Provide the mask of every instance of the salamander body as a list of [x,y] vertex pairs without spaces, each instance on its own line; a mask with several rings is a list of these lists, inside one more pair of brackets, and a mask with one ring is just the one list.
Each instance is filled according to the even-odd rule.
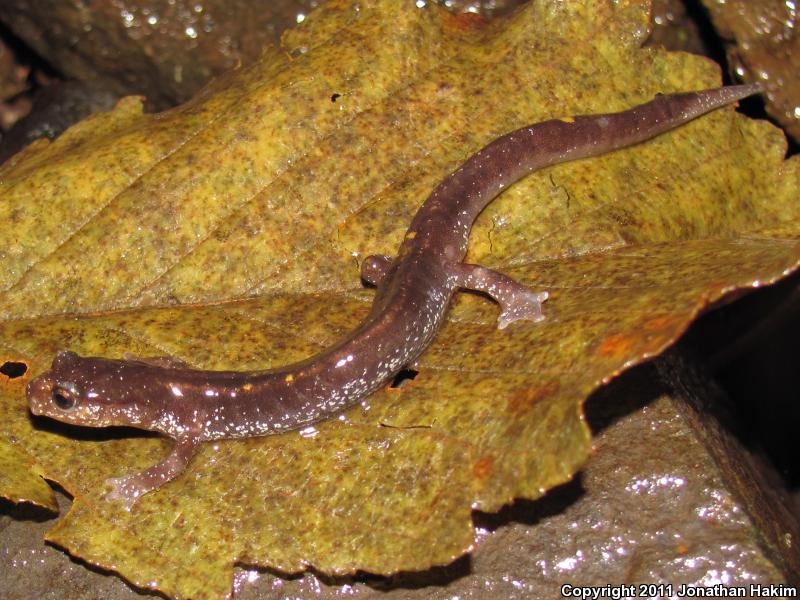
[[173,451],[160,463],[140,473],[110,480],[113,488],[108,498],[122,500],[129,509],[141,496],[178,476],[185,468],[201,441],[275,434],[299,428],[335,415],[372,393],[418,357],[431,342],[442,323],[451,297],[459,288],[484,292],[500,304],[499,328],[518,320],[543,320],[541,305],[548,293],[532,291],[499,272],[463,262],[472,225],[485,206],[505,188],[538,168],[607,152],[647,140],[710,111],[760,91],[757,85],[742,85],[704,91],[660,96],[652,101],[620,113],[574,117],[530,125],[500,137],[475,154],[439,184],[414,216],[396,257],[374,256],[364,260],[361,277],[377,286],[374,304],[365,321],[345,339],[318,355],[282,368],[250,372],[196,370],[169,358],[122,360],[82,356],[66,351],[57,353],[50,370],[31,381],[26,389],[31,412],[74,424],[97,427],[124,425],[158,432],[175,439]]

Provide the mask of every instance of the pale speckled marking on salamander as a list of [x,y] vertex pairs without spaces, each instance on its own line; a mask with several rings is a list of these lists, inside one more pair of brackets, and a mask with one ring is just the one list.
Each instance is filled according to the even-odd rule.
[[485,292],[500,304],[499,328],[519,319],[542,320],[541,305],[548,294],[532,292],[503,274],[479,266],[463,263],[471,226],[484,207],[506,187],[540,167],[596,155],[644,141],[710,111],[760,91],[759,85],[741,85],[698,92],[658,96],[655,100],[620,113],[552,120],[525,127],[496,139],[473,156],[439,184],[414,217],[396,258],[373,256],[363,262],[362,277],[378,287],[369,317],[345,340],[307,360],[279,369],[249,372],[195,370],[170,359],[119,360],[79,356],[72,352],[58,352],[49,371],[29,382],[27,393],[31,412],[74,424],[97,427],[123,425],[159,432],[175,439],[173,451],[160,463],[140,473],[109,480],[114,488],[107,498],[122,500],[128,509],[139,497],[171,480],[184,470],[201,441],[265,435],[296,429],[332,416],[364,398],[417,358],[430,343],[443,320],[451,296],[459,287]]

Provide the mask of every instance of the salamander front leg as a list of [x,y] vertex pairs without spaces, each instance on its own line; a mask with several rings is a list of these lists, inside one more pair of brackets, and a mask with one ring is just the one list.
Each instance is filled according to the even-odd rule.
[[106,480],[112,487],[112,491],[105,496],[107,501],[122,501],[126,510],[130,511],[132,507],[142,495],[154,490],[178,476],[186,467],[196,452],[199,442],[196,437],[178,438],[170,454],[161,462],[140,473]]
[[385,277],[392,263],[392,257],[385,255],[371,255],[364,259],[361,266],[361,276],[363,280],[372,285],[377,286]]
[[452,264],[452,273],[456,279],[456,284],[460,287],[485,293],[500,304],[501,312],[498,318],[498,328],[502,329],[512,322],[519,320],[529,320],[537,322],[545,318],[542,312],[542,304],[549,296],[548,292],[534,292],[504,274],[476,265],[464,263]]

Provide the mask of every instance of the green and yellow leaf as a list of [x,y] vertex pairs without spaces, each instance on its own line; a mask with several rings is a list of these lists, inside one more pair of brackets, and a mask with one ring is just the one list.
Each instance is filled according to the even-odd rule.
[[[360,285],[358,264],[365,255],[394,253],[414,212],[438,181],[490,140],[515,128],[552,117],[624,110],[659,93],[718,86],[718,69],[704,59],[641,46],[649,12],[645,0],[532,2],[512,17],[491,23],[388,0],[331,1],[284,38],[284,48],[215,83],[193,101],[163,114],[146,115],[133,97],[71,128],[53,143],[36,143],[0,169],[0,241],[5,267],[0,273],[0,340],[4,355],[29,363],[29,378],[46,369],[60,348],[88,355],[172,355],[198,367],[248,370],[283,365],[318,352],[355,327],[368,311],[372,293]],[[155,437],[123,436],[31,421],[21,384],[0,380],[0,459],[5,465],[0,494],[53,507],[38,475],[57,482],[74,496],[74,505],[47,537],[81,559],[176,598],[221,598],[230,592],[234,564],[258,565],[291,573],[312,566],[323,573],[391,573],[449,563],[473,545],[472,509],[495,510],[517,497],[534,498],[573,476],[590,453],[590,438],[580,404],[600,384],[671,345],[698,313],[730,292],[774,281],[796,267],[800,259],[799,160],[784,161],[785,143],[779,130],[723,109],[633,149],[543,170],[509,189],[482,214],[473,231],[468,258],[551,293],[544,323],[518,323],[498,332],[496,306],[478,295],[460,294],[445,326],[417,364],[418,377],[398,388],[388,388],[310,432],[206,444],[182,477],[143,498],[130,513],[103,500],[105,479],[141,470],[164,457],[170,442]]]

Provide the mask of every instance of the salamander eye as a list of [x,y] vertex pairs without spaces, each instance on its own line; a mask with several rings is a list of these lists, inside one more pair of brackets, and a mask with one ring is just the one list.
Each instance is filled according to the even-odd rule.
[[54,403],[59,409],[69,411],[76,405],[78,398],[78,392],[77,387],[74,383],[68,382],[60,382],[53,388],[52,399]]

